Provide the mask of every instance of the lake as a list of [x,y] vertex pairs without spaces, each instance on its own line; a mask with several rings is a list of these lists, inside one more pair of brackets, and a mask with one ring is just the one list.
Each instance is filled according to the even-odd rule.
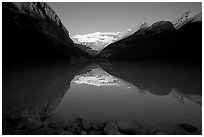
[[[13,115],[20,115],[21,117],[30,116],[41,120],[52,119],[56,119],[67,122],[79,117],[91,120],[99,120],[103,121],[110,120],[124,120],[128,121],[137,120],[151,127],[155,128],[163,124],[188,124],[200,130],[202,129],[202,67],[194,64],[156,63],[114,62],[92,62],[69,64],[65,62],[50,63],[29,62],[25,63],[16,63],[16,65],[7,66],[3,66],[2,80],[3,116],[3,122],[6,122],[9,117]],[[8,124],[5,124],[4,129],[9,128]]]

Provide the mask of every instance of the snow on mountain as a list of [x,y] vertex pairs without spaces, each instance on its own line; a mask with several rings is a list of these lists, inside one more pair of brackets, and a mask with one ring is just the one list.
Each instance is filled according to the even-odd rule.
[[184,25],[186,23],[184,22],[188,22],[186,21],[192,17],[192,15],[190,11],[186,11],[188,12],[183,13],[180,17],[172,21],[172,23],[173,23],[175,28],[177,29]]
[[151,25],[152,24],[152,20],[150,17],[146,17],[143,22],[139,24],[136,28],[133,28],[129,29],[129,28],[122,32],[97,32],[88,34],[80,35],[76,35],[70,38],[74,41],[74,43],[82,45],[90,48],[98,53],[104,49],[104,48],[110,44],[119,40],[127,37],[131,35],[136,32],[136,31],[145,27],[147,27]]
[[76,35],[72,37],[72,39],[74,42],[75,43],[84,45],[93,49],[93,50],[100,51],[108,45],[113,42],[117,40],[117,39],[121,37],[121,33],[119,32],[96,32],[94,33],[82,35]]

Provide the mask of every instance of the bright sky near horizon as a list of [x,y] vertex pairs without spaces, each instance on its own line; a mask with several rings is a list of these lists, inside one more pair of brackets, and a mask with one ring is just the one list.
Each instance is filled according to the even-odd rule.
[[167,20],[171,21],[181,16],[184,12],[189,11],[194,15],[202,11],[202,3],[200,2],[141,2],[126,2],[128,3],[122,2],[75,2],[77,3],[71,2],[47,2],[51,7],[57,14],[60,18],[62,22],[69,32],[71,36],[79,34],[86,34],[96,32],[120,32],[124,31],[128,28],[132,28],[136,27],[148,17],[151,17],[152,22],[163,20]]

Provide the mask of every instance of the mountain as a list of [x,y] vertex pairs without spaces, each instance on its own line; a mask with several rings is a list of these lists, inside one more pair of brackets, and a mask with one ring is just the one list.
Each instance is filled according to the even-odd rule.
[[135,28],[127,29],[125,31],[121,32],[98,32],[82,35],[76,35],[72,37],[71,38],[77,47],[81,48],[83,50],[93,56],[95,56],[101,52],[105,47],[114,42],[118,41],[127,37],[131,35],[137,31],[137,30],[148,27],[151,25],[150,17],[146,18],[144,18],[146,19]]
[[63,59],[70,60],[72,56],[79,57],[83,56],[88,57],[86,56],[90,56],[80,49],[74,46],[73,41],[69,38],[69,33],[62,23],[60,19],[54,11],[50,8],[48,4],[44,3],[34,2],[13,2],[15,3],[7,2],[2,2],[2,18],[3,48],[3,62],[11,60],[40,60],[44,59],[49,60]]
[[96,32],[94,33],[82,35],[76,35],[72,37],[72,39],[74,42],[74,43],[78,44],[83,45],[92,49],[98,52],[99,52],[104,48],[111,43],[115,41],[121,37],[121,33],[119,32]]
[[182,26],[183,26],[184,22],[185,22],[189,19],[191,15],[189,11],[185,12],[185,13],[181,15],[182,16],[177,19],[171,22],[175,25],[173,26],[178,29],[179,28]]
[[91,56],[92,57],[88,57],[91,59],[95,58],[98,54],[98,51],[91,48],[85,45],[81,44],[79,44],[75,43],[76,48],[77,47]]
[[200,13],[194,16],[193,17],[189,11],[188,11],[186,12],[182,15],[182,16],[177,19],[173,21],[174,27],[177,29],[181,28],[183,26],[188,23],[198,21],[202,21],[202,13]]
[[148,27],[141,28],[132,35],[128,37],[115,42],[104,48],[98,56],[98,58],[112,60],[161,60],[190,61],[197,62],[201,63],[202,55],[202,22],[201,13],[196,15],[191,18],[183,25],[177,29],[172,22],[168,21],[160,21],[155,23]]

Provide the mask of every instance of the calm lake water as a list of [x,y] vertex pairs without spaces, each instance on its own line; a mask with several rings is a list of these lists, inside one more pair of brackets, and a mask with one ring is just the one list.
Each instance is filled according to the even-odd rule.
[[32,115],[38,118],[45,117],[51,115],[65,121],[68,121],[74,118],[79,117],[87,118],[93,120],[98,119],[102,120],[115,119],[119,120],[123,119],[132,120],[139,120],[151,125],[159,123],[187,123],[201,129],[202,127],[202,71],[201,66],[161,63],[114,63],[101,62],[97,63],[92,63],[76,64],[70,65],[65,63],[45,64],[34,63],[20,64],[10,67],[3,67],[3,118],[11,114]]

